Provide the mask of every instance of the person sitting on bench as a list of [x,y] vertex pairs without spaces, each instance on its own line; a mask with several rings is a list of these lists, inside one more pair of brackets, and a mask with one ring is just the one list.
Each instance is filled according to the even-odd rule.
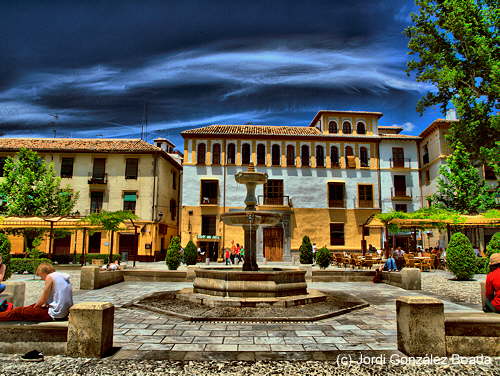
[[483,312],[491,312],[500,313],[500,253],[495,253],[490,256],[490,274],[489,272],[486,278],[485,289],[486,296],[485,305],[483,308]]
[[0,312],[0,321],[22,321],[41,322],[65,320],[68,316],[70,307],[73,305],[72,292],[72,286],[69,280],[69,275],[55,271],[54,267],[49,264],[42,263],[38,267],[35,274],[45,281],[45,285],[40,297],[36,303],[29,306],[17,307],[7,312]]

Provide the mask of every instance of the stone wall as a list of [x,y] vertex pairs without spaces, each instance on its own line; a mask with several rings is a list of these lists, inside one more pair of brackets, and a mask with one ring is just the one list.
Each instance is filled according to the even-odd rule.
[[101,271],[98,266],[84,266],[81,270],[80,289],[85,290],[92,290],[119,283],[124,281],[124,270],[108,271]]

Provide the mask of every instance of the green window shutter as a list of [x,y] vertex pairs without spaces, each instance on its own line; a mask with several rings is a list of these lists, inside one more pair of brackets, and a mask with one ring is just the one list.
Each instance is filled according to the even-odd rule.
[[126,193],[124,196],[124,201],[127,202],[133,202],[137,201],[137,197],[136,193]]

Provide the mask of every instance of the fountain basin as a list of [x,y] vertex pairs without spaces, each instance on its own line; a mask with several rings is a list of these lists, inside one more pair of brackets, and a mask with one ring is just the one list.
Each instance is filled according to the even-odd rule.
[[[274,225],[278,224],[281,218],[281,215],[273,212],[265,211],[238,211],[236,212],[228,212],[221,215],[221,219],[224,223],[228,225],[241,226],[250,225],[250,223],[255,226],[260,225]],[[252,218],[252,221],[249,219]]]
[[263,269],[257,272],[249,271],[242,271],[239,269],[217,268],[203,269],[194,269],[195,277],[193,284],[193,292],[208,295],[224,297],[281,297],[299,295],[307,295],[307,285],[305,279],[306,270],[297,269],[283,269],[277,268],[267,269]]

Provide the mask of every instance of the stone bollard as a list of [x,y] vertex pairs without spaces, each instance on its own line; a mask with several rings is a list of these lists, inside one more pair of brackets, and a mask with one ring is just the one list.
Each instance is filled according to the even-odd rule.
[[98,274],[100,269],[99,266],[92,265],[90,266],[84,266],[81,268],[80,287],[81,290],[93,290],[97,288],[96,283],[96,282],[98,278]]
[[421,290],[421,271],[416,268],[403,268],[400,273],[401,273],[401,288],[408,290]]
[[196,276],[194,269],[198,268],[197,267],[196,265],[191,265],[187,266],[186,276],[186,280],[189,281],[194,281],[194,280]]
[[396,299],[397,327],[397,332],[398,350],[409,356],[424,356],[428,355],[439,356],[446,356],[444,309],[442,301],[436,298],[415,296],[404,296]]
[[312,281],[312,265],[305,265],[301,264],[299,268],[306,271],[305,277],[306,281]]
[[114,305],[106,302],[86,302],[73,305],[70,310],[66,354],[73,357],[86,357],[101,358],[112,349],[113,341],[114,313]]
[[25,282],[12,282],[6,281],[1,283],[6,284],[6,288],[2,295],[8,295],[4,298],[15,306],[13,307],[20,307],[24,306],[25,296]]

